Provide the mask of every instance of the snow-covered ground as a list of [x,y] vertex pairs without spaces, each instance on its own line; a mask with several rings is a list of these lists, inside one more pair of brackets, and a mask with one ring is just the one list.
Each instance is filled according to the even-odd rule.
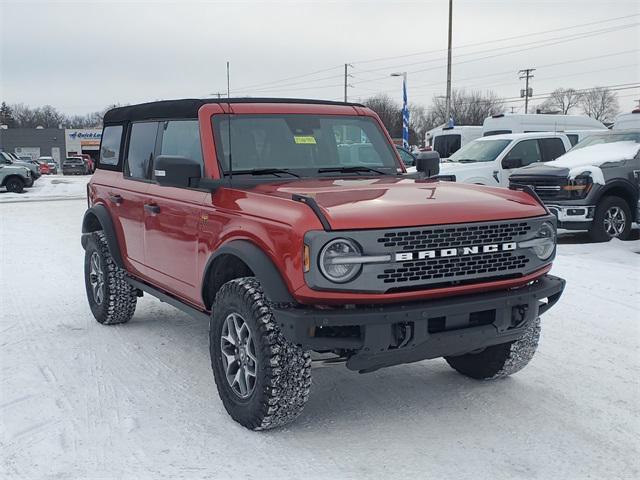
[[55,175],[44,175],[37,179],[32,187],[24,189],[23,193],[17,194],[18,193],[7,192],[5,188],[0,188],[0,203],[10,203],[28,201],[62,200],[79,199],[86,198],[86,186],[91,177],[90,175],[72,176],[65,176],[61,174]]
[[441,360],[399,366],[360,376],[341,367],[315,368],[311,399],[298,422],[278,431],[251,433],[229,419],[217,395],[209,363],[207,325],[147,296],[141,299],[134,319],[124,326],[106,327],[95,323],[86,302],[83,281],[83,252],[78,238],[85,201],[50,201],[44,217],[41,201],[0,205],[0,478],[112,479],[207,478],[223,479],[348,478],[563,479],[640,478],[640,241],[582,244],[584,236],[572,234],[564,238],[553,273],[567,279],[567,289],[561,301],[543,319],[543,338],[537,356],[525,370],[507,380],[480,383],[458,375]]

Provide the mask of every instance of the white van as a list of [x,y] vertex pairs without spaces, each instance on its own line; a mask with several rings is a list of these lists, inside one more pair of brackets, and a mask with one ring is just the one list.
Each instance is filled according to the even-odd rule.
[[446,127],[437,127],[429,131],[425,137],[425,145],[430,145],[434,151],[438,152],[441,158],[447,158],[463,146],[472,141],[482,136],[482,126],[458,126]]
[[483,136],[517,133],[540,132],[564,132],[570,130],[593,130],[606,129],[606,126],[597,120],[587,116],[581,115],[528,114],[500,114],[486,118],[483,123]]
[[440,177],[445,180],[493,186],[499,186],[508,187],[509,183],[508,176],[516,169],[537,162],[544,162],[554,160],[562,155],[572,147],[570,142],[566,135],[549,132],[527,133],[498,135],[479,138],[466,145],[452,155],[449,160],[440,164]]
[[614,123],[613,130],[630,129],[640,129],[640,108],[638,108],[629,113],[619,115],[615,118]]

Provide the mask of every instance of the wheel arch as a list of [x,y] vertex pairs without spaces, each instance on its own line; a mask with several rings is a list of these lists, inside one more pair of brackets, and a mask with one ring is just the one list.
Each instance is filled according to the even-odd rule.
[[109,251],[116,265],[120,268],[124,268],[124,265],[115,230],[111,217],[107,209],[104,205],[99,204],[87,209],[83,217],[81,242],[84,249],[86,247],[86,243],[89,235],[93,232],[101,230],[104,232],[106,238]]
[[252,242],[245,240],[234,240],[225,244],[213,253],[208,260],[204,270],[201,294],[205,307],[211,309],[216,293],[223,284],[233,279],[248,276],[254,276],[261,282],[266,298],[275,303],[290,303],[294,301],[279,270],[264,251]]
[[25,185],[27,184],[26,179],[25,179],[20,175],[13,173],[8,175],[2,180],[2,182],[0,186],[5,186],[8,181],[14,178],[18,179]]
[[630,182],[620,180],[618,181],[614,181],[604,186],[604,188],[600,191],[596,200],[596,203],[600,202],[605,198],[611,196],[616,196],[622,198],[627,204],[633,216],[633,213],[636,209],[636,204],[638,200],[638,193],[634,187]]

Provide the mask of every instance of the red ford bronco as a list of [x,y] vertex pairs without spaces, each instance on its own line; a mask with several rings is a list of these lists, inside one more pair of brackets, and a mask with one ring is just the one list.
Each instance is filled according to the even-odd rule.
[[407,175],[393,143],[376,114],[362,105],[308,100],[256,99],[186,100],[155,102],[112,109],[105,115],[99,162],[88,188],[88,207],[82,223],[82,244],[85,250],[85,281],[89,305],[98,322],[109,325],[130,321],[143,291],[210,323],[210,353],[214,376],[222,402],[232,418],[249,429],[268,429],[288,423],[301,413],[311,387],[311,351],[361,373],[388,366],[442,357],[458,372],[476,379],[498,378],[521,370],[533,357],[540,333],[540,315],[559,300],[565,281],[548,274],[556,249],[556,220],[528,187],[507,189],[443,182],[427,178],[419,159],[418,174]]

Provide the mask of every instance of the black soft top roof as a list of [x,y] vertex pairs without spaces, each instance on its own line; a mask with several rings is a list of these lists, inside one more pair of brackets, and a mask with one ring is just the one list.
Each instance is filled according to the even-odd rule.
[[353,103],[306,99],[272,98],[254,98],[247,97],[241,98],[201,99],[186,99],[158,101],[121,107],[114,108],[106,112],[103,119],[103,124],[113,124],[131,121],[155,119],[197,118],[198,111],[202,105],[213,103],[280,103],[303,104],[312,104],[348,106],[364,106],[360,104]]

